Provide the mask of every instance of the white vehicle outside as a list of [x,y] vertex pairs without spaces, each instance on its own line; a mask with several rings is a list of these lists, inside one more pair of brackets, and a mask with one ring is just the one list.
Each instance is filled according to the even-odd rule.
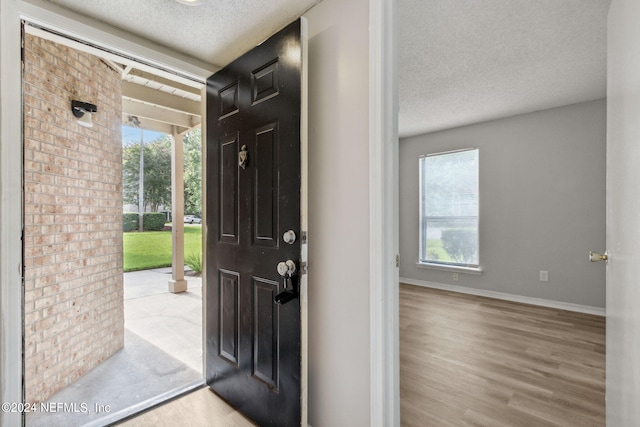
[[194,215],[186,215],[185,214],[183,223],[196,224],[201,224],[202,220],[202,219]]

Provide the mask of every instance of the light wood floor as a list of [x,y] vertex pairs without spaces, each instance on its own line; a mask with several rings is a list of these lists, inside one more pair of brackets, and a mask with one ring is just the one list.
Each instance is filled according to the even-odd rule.
[[[531,427],[540,426],[604,426],[605,360],[605,321],[602,317],[460,294],[400,284],[400,306],[401,410],[402,426],[438,427],[453,426]],[[206,387],[122,424],[126,427],[200,426],[249,427],[254,425],[219,398]]]
[[209,427],[216,426],[223,427],[256,427],[253,423],[240,414],[215,394],[207,387],[205,387],[134,418],[118,425],[122,427]]
[[403,426],[527,426],[605,426],[605,318],[601,317],[400,284],[400,361],[401,417]]

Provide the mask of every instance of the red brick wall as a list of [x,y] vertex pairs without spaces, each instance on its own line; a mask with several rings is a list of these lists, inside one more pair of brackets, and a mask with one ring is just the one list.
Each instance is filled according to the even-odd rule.
[[[37,37],[26,35],[25,46],[24,93],[25,147],[24,155],[25,239],[25,377],[27,402],[42,401],[69,384],[122,348],[124,339],[122,250],[122,206],[121,79],[119,74],[98,58]],[[94,128],[85,128],[77,124],[70,107],[72,99],[97,104],[98,112],[93,116]]]

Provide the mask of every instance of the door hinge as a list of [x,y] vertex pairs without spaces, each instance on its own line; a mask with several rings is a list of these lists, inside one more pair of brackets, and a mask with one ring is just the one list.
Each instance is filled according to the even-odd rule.
[[398,253],[396,256],[395,262],[396,260],[396,268],[399,268],[400,264],[400,257]]
[[301,231],[301,244],[306,244],[307,242],[307,231]]
[[300,267],[300,274],[303,275],[307,274],[308,270],[308,267],[307,262],[301,262]]

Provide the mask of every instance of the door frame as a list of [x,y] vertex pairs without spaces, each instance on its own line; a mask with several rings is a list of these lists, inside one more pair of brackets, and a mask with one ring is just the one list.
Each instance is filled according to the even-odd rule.
[[398,113],[399,109],[397,63],[397,0],[369,0],[369,26],[370,30],[369,51],[369,128],[370,244],[370,379],[371,383],[370,414],[371,427],[400,426],[400,398],[399,383],[400,379],[399,344],[399,160]]
[[[6,142],[0,145],[0,194],[2,201],[0,208],[0,287],[0,402],[23,402],[22,321],[23,317],[21,276],[23,253],[14,249],[22,247],[22,125],[21,21],[26,20],[58,31],[73,38],[88,40],[97,45],[161,68],[204,80],[217,69],[176,52],[167,55],[168,50],[139,37],[135,37],[113,27],[65,10],[56,5],[35,0],[3,0],[0,4],[0,26],[3,36],[0,41],[0,141]],[[395,258],[398,253],[397,116],[396,1],[392,0],[369,0],[370,42],[370,95],[369,99],[370,157],[370,291],[371,383],[370,409],[372,425],[399,425],[398,271]],[[0,413],[0,425],[21,426],[21,413]]]
[[[22,320],[23,316],[21,276],[23,253],[14,249],[22,247],[22,119],[21,30],[18,7],[15,0],[0,2],[0,30],[4,34],[0,40],[0,139],[0,194],[2,199],[0,206],[0,347],[0,402],[22,402],[23,395],[22,384],[23,361],[22,354]],[[20,426],[22,419],[21,414],[0,411],[0,425]],[[16,141],[11,147],[4,141]]]

